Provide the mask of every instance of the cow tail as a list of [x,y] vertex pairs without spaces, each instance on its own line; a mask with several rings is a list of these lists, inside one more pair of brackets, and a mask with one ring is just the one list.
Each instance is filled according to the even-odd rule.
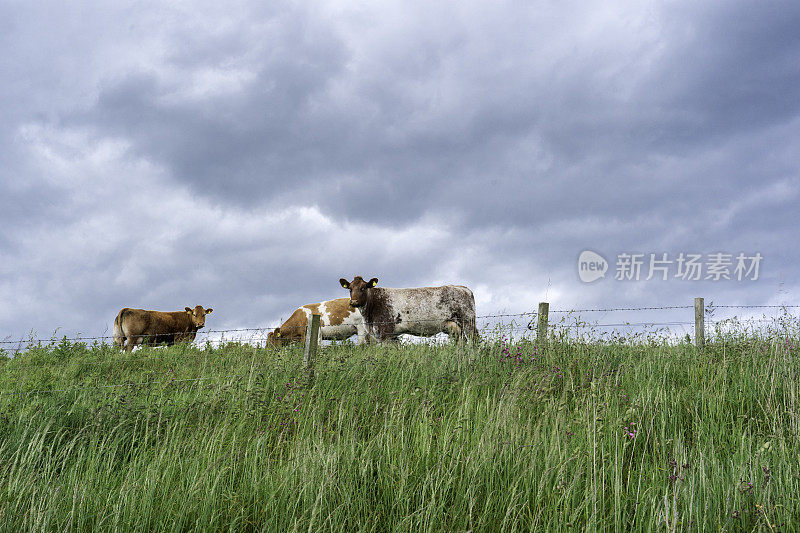
[[480,336],[478,331],[476,322],[476,318],[474,314],[468,319],[467,333],[467,338],[474,343],[480,342]]
[[122,309],[118,314],[115,319],[113,329],[113,341],[118,347],[123,348],[125,344],[126,338],[122,328],[122,324],[123,314],[126,309]]

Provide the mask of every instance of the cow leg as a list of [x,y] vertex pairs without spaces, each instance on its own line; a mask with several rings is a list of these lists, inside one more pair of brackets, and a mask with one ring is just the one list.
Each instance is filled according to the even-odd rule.
[[368,334],[364,336],[363,341],[363,345],[376,345],[380,343],[379,338],[370,334]]
[[127,338],[123,336],[116,336],[113,338],[114,344],[119,348],[117,349],[123,350],[125,349],[125,345]]
[[375,344],[379,344],[382,342],[383,338],[380,331],[377,327],[368,327],[365,332],[365,344],[370,345]]
[[473,343],[477,343],[480,339],[476,325],[475,325],[474,321],[471,323],[466,323],[463,329],[464,339],[469,341]]
[[456,322],[452,321],[448,321],[444,323],[443,332],[447,333],[451,340],[459,341],[461,337],[462,331],[460,326]]
[[366,344],[371,345],[378,345],[382,344],[386,342],[396,342],[397,338],[392,335],[388,335],[382,332],[375,331],[366,335]]
[[113,337],[113,341],[114,345],[116,345],[118,349],[123,350],[125,346],[126,339],[127,339],[124,335],[121,330],[118,330],[115,325],[115,329]]
[[137,340],[141,341],[141,339],[136,336],[132,335],[131,335],[127,337],[127,342],[125,347],[125,351],[130,352],[132,352],[133,349],[136,345],[141,343],[142,342],[137,342]]

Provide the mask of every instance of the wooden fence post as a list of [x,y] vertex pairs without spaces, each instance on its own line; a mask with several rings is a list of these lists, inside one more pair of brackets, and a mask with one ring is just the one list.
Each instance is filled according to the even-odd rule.
[[701,351],[704,347],[704,298],[700,297],[696,297],[694,300],[695,335],[695,345]]
[[308,322],[307,330],[305,340],[305,345],[303,363],[303,367],[308,373],[309,385],[313,382],[314,376],[314,360],[316,355],[318,344],[318,340],[320,321],[321,316],[316,314],[312,314],[311,318]]
[[543,347],[547,340],[548,315],[549,311],[549,302],[540,302],[539,305],[537,329],[537,340],[536,342],[537,346]]

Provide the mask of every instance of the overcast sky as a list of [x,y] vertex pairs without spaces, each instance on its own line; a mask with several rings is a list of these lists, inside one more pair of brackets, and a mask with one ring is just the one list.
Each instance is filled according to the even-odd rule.
[[[0,339],[61,334],[106,335],[122,306],[174,311],[198,304],[215,308],[206,325],[213,329],[275,326],[298,305],[346,296],[338,278],[378,277],[384,287],[465,284],[475,291],[478,315],[530,311],[546,299],[553,309],[687,305],[698,295],[722,305],[800,304],[797,233],[800,171],[800,3],[788,1],[451,2],[289,2],[9,1],[0,1]],[[676,262],[646,281],[651,253],[675,261],[681,253],[702,254],[701,280],[681,279]],[[609,264],[605,277],[588,284],[579,279],[578,258],[583,250],[597,251]],[[641,278],[617,280],[619,255],[644,254]],[[728,280],[706,280],[711,253],[732,254]],[[735,279],[736,255],[762,256],[758,273]],[[690,312],[637,314],[641,321],[688,319]]]

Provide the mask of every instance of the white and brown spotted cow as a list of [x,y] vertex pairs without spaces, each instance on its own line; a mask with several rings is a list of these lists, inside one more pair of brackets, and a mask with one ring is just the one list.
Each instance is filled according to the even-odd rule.
[[156,345],[164,343],[170,345],[180,342],[192,342],[196,337],[197,331],[205,326],[205,316],[213,311],[211,308],[205,309],[199,305],[194,308],[186,307],[184,311],[164,312],[139,309],[123,308],[116,317],[114,322],[113,335],[115,344],[129,352],[137,345]]
[[377,341],[394,340],[402,333],[420,336],[431,336],[441,332],[448,333],[451,338],[458,339],[464,337],[473,340],[478,339],[473,291],[463,286],[449,285],[438,287],[404,288],[391,288],[377,287],[377,277],[367,281],[357,275],[352,282],[340,278],[340,285],[350,291],[350,305],[360,310],[369,336]]
[[341,298],[313,304],[308,304],[296,309],[290,317],[278,328],[268,334],[267,345],[285,345],[295,342],[304,342],[307,330],[308,321],[313,313],[321,316],[320,320],[319,341],[326,340],[344,340],[354,335],[358,335],[358,343],[363,344],[366,340],[366,330],[359,310],[349,305],[349,298]]

